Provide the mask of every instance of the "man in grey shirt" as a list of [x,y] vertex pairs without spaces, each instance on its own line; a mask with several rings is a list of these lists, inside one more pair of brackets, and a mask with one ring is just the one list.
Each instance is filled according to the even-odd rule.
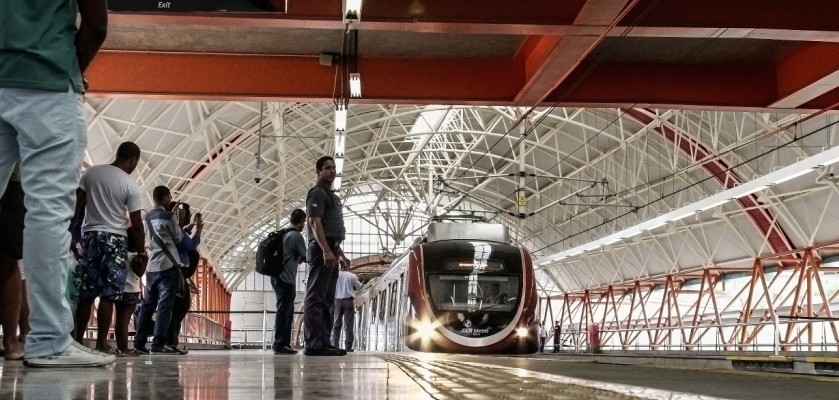
[[306,215],[302,209],[294,209],[290,216],[290,225],[294,230],[288,232],[282,237],[283,249],[283,268],[279,276],[271,276],[271,283],[276,296],[276,305],[277,311],[275,319],[273,350],[274,354],[297,354],[296,350],[292,349],[290,345],[293,314],[296,294],[296,280],[298,265],[306,259],[306,248],[304,239],[301,233],[305,223]]
[[354,334],[354,318],[355,314],[354,299],[356,292],[362,285],[356,275],[349,271],[349,265],[343,265],[338,277],[336,288],[333,325],[331,337],[332,346],[338,348],[342,327],[345,333],[345,345],[344,349],[349,352],[353,352]]
[[330,340],[332,325],[332,308],[334,303],[339,261],[349,264],[340,246],[345,238],[345,229],[341,201],[331,190],[337,172],[333,157],[323,156],[315,163],[318,180],[317,185],[311,189],[307,195],[307,215],[309,230],[309,244],[307,250],[307,261],[310,267],[307,283],[307,289],[303,311],[306,348],[303,355],[312,356],[346,356],[346,351],[332,347]]

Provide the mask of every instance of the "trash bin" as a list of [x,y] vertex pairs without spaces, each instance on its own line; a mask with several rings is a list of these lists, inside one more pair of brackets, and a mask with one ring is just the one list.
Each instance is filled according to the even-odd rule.
[[593,353],[601,353],[601,344],[600,331],[599,324],[590,324],[588,328],[588,352]]

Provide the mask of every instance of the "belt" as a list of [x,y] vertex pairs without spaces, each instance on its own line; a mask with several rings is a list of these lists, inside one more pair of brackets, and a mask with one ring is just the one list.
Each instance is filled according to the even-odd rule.
[[[340,245],[342,241],[341,240],[329,238],[327,237],[326,239],[328,244],[332,247],[335,247]],[[308,244],[317,244],[317,241],[314,239],[310,239]]]

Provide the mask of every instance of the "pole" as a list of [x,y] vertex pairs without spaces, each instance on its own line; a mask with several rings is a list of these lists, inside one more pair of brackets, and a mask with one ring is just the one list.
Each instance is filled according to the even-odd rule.
[[267,311],[263,306],[263,311],[262,332],[262,351],[266,351],[267,329]]

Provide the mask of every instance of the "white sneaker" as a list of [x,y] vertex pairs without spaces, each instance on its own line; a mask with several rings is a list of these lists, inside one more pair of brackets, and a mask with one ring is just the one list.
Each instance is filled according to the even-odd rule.
[[115,356],[102,353],[85,347],[74,341],[67,350],[52,355],[33,358],[25,358],[24,365],[30,367],[88,367],[103,366],[111,363],[117,360]]

